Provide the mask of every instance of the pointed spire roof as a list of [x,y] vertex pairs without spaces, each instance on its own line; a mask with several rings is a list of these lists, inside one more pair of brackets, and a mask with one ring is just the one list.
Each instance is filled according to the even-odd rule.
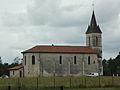
[[97,25],[97,24],[94,11],[93,12],[90,24],[88,27],[88,30],[87,28],[86,34],[93,33],[102,33],[100,29],[99,25]]
[[94,11],[93,12],[90,25],[93,26],[97,26],[96,20],[95,16]]

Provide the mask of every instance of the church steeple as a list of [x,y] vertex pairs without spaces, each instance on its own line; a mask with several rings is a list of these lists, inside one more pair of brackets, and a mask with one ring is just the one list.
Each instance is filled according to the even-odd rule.
[[90,24],[88,27],[87,32],[86,30],[86,34],[93,33],[102,33],[99,27],[99,25],[97,25],[97,24],[94,11],[93,12]]
[[88,27],[87,31],[86,32],[86,45],[91,47],[93,49],[97,50],[99,52],[99,56],[103,57],[102,56],[102,34],[101,36],[102,33],[100,29],[99,24],[98,26],[96,20],[95,16],[94,9],[93,11],[90,24]]
[[102,33],[100,29],[99,25],[97,25],[97,22],[95,16],[94,9],[93,11],[90,24],[88,27],[87,31],[86,32],[86,46],[88,46],[93,49],[97,51],[98,53],[98,60],[99,64],[98,69],[99,67],[99,73],[103,74],[102,73],[103,69],[102,68]]

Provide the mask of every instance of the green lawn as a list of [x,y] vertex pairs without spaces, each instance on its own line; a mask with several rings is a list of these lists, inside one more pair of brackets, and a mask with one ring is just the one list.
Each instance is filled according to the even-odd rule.
[[75,89],[63,89],[66,90],[120,90],[120,88],[81,88],[77,89],[73,88]]
[[[63,90],[120,90],[120,88],[63,88]],[[37,88],[39,89],[35,88],[27,87],[29,88],[19,88],[21,89],[15,88],[11,88],[11,90],[62,90],[59,88]],[[2,88],[0,88],[0,90],[8,90],[8,88],[6,87]]]

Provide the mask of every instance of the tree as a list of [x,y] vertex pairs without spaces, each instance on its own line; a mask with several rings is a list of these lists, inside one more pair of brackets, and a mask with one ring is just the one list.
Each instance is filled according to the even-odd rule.
[[102,63],[103,63],[103,75],[114,75],[112,74],[116,75],[119,74],[120,76],[120,53],[119,53],[116,58],[112,59],[111,57],[109,60],[105,60],[105,58]]
[[2,60],[0,55],[0,77],[2,75],[4,70],[3,69]]
[[0,55],[0,64],[2,64],[2,60]]
[[116,74],[119,74],[120,76],[120,52],[119,55],[115,58],[116,66]]
[[0,76],[5,75],[9,75],[9,68],[20,65],[21,61],[22,60],[18,57],[15,58],[13,63],[12,64],[4,63],[3,65],[2,60],[0,56]]
[[111,59],[111,57],[108,61],[109,74],[111,75],[116,74],[116,70],[117,68],[115,59]]
[[102,62],[103,68],[103,75],[107,76],[109,71],[108,68],[108,64],[106,59],[105,58]]
[[19,57],[15,57],[17,58],[14,58],[14,62],[12,63],[17,64],[19,65],[21,60]]

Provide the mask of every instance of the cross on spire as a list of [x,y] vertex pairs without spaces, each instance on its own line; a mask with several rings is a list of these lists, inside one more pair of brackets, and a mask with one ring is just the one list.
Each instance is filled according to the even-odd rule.
[[94,0],[92,1],[92,5],[94,11]]

